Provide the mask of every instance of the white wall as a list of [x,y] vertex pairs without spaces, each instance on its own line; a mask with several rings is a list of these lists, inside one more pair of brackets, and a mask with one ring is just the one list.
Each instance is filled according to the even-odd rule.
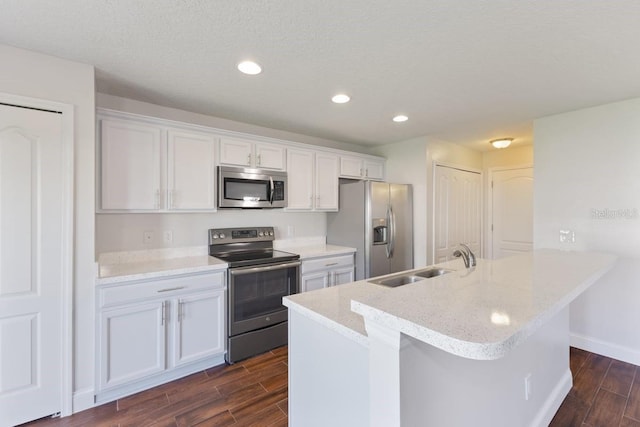
[[483,170],[487,171],[492,168],[503,167],[507,167],[528,165],[532,165],[534,160],[533,145],[529,145],[525,146],[512,146],[505,149],[495,149],[483,153],[482,161],[483,165]]
[[[95,278],[94,257],[94,151],[95,129],[94,70],[92,66],[68,61],[3,45],[0,45],[0,91],[13,94],[74,105],[74,163],[75,173],[74,184],[75,188],[74,225],[74,329],[74,388],[76,392],[85,390],[92,391],[94,371],[94,282]],[[92,393],[86,395],[92,400]]]
[[[207,229],[214,228],[265,226],[275,226],[276,239],[283,239],[322,236],[326,236],[326,214],[310,212],[300,213],[285,212],[281,210],[231,210],[212,213],[159,214],[96,214],[96,253],[142,250],[165,247],[207,246]],[[152,231],[154,241],[147,245],[143,244],[143,235],[144,231]],[[162,231],[172,231],[173,241],[169,244],[163,243]]]
[[433,187],[434,163],[442,163],[477,170],[482,170],[482,153],[451,143],[429,137],[420,137],[414,139],[378,147],[376,153],[387,158],[387,182],[409,183],[413,185],[414,223],[414,266],[418,268],[426,265],[433,264],[433,202],[434,198]]
[[[534,246],[566,249],[610,252],[621,256],[618,266],[571,305],[571,329],[575,346],[640,365],[640,334],[637,329],[640,319],[640,224],[640,117],[640,98],[539,119],[534,122],[534,157],[535,169],[534,192]],[[575,232],[575,243],[559,244],[559,229],[568,229]],[[621,208],[620,216],[606,218],[595,218],[593,209],[616,211]]]

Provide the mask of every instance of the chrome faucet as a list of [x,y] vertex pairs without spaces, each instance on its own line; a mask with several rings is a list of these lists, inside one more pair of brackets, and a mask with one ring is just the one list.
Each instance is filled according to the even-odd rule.
[[460,243],[459,248],[454,251],[453,254],[454,257],[462,257],[466,268],[475,267],[476,265],[476,260],[475,256],[471,250],[466,244]]

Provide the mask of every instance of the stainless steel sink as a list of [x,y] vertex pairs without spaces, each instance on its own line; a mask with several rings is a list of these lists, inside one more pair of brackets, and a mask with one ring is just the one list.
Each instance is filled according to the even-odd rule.
[[370,281],[368,282],[389,287],[397,287],[435,277],[452,272],[453,270],[438,268],[429,268],[411,273],[403,273],[379,279],[368,280]]
[[453,270],[446,269],[440,268],[429,268],[427,269],[421,270],[413,273],[413,275],[425,278],[430,278],[439,276],[452,272]]

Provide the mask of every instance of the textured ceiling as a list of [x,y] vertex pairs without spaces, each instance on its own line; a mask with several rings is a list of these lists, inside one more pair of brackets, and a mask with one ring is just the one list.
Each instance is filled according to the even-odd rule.
[[[387,143],[427,135],[486,150],[488,139],[513,135],[520,144],[532,141],[531,121],[538,117],[640,96],[640,0],[581,1],[577,0],[466,0],[444,1],[422,0],[173,0],[0,0],[0,42],[95,65],[98,91],[243,122],[335,140],[367,145]],[[263,73],[252,77],[239,74],[234,65],[248,57],[262,64]],[[330,97],[339,90],[350,94],[353,101],[344,105],[331,104]],[[394,124],[390,118],[399,112],[410,116],[409,122]]]

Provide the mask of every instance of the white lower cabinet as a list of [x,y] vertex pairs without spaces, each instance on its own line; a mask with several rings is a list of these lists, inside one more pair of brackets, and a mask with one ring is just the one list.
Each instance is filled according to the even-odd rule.
[[302,260],[301,271],[301,292],[310,291],[352,282],[354,281],[354,254],[331,256],[324,256],[309,258]]
[[186,296],[178,299],[174,305],[174,335],[175,339],[173,347],[174,351],[174,366],[180,366],[213,355],[224,352],[224,328],[211,328],[212,325],[224,325],[224,291],[213,291]]
[[166,366],[165,351],[166,330],[165,325],[165,302],[156,301],[151,303],[142,303],[106,311],[101,313],[101,332],[100,341],[101,347],[105,353],[101,359],[100,370],[101,388],[113,387],[155,374],[164,371]]
[[97,296],[98,324],[96,402],[104,403],[224,362],[225,340],[225,271],[219,272],[99,286]]

